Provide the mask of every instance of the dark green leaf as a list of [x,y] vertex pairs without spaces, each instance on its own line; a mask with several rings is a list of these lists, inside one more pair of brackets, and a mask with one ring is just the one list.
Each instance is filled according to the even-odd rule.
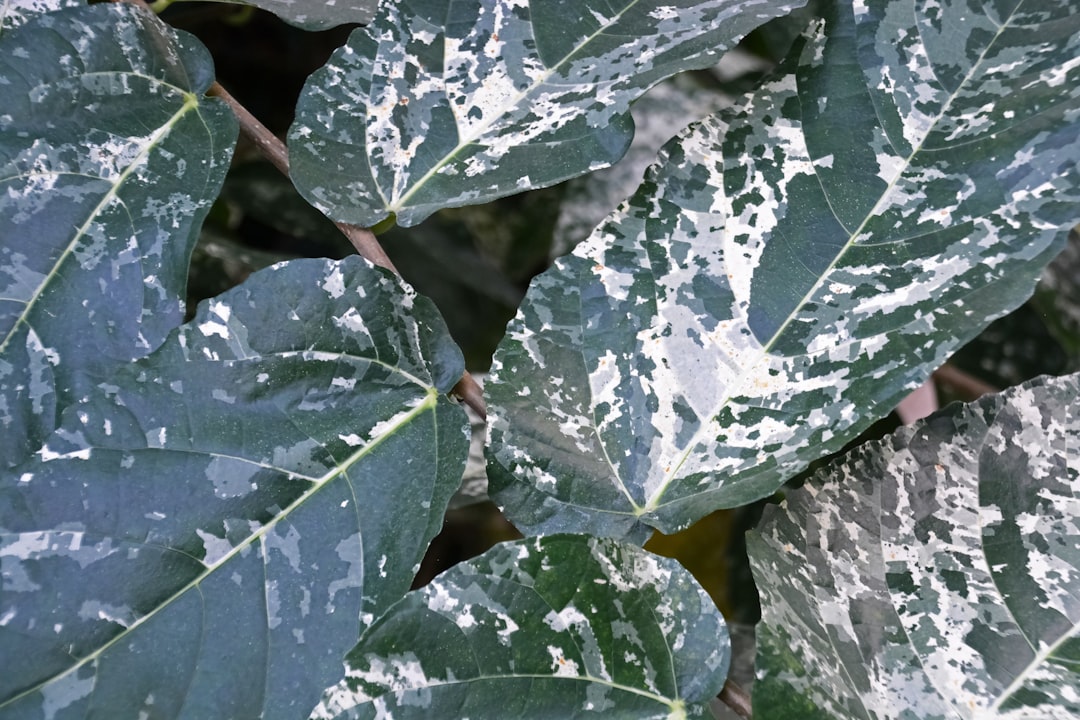
[[83,397],[89,384],[108,377],[113,366],[150,353],[182,319],[187,263],[201,224],[222,181],[236,137],[236,121],[224,103],[201,96],[214,77],[211,57],[193,37],[164,28],[153,16],[127,4],[105,4],[40,15],[0,35],[0,268],[0,464],[9,468],[37,450],[57,423],[61,409]]
[[328,691],[314,718],[569,718],[586,717],[665,718],[709,718],[706,704],[722,687],[731,655],[725,623],[707,595],[677,562],[611,541],[581,536],[560,535],[501,544],[480,557],[452,568],[427,586],[408,595],[368,629],[347,659],[347,679]]
[[1080,204],[1080,19],[1070,0],[1047,0],[1015,6],[1010,13],[953,0],[914,12],[910,0],[854,4],[837,0],[823,23],[800,40],[786,68],[735,112],[723,112],[694,127],[668,146],[638,192],[578,249],[535,282],[495,359],[489,384],[492,495],[522,532],[583,531],[644,539],[648,524],[669,533],[720,507],[738,506],[768,495],[812,460],[835,451],[895,404],[982,326],[1027,299],[1041,270],[1060,248]]
[[771,508],[748,543],[763,609],[754,700],[754,718],[788,720],[792,705],[813,706],[827,718],[1074,718],[1080,715],[1080,672],[1077,665],[1080,599],[1080,375],[1042,379],[966,406],[956,405],[882,441],[866,445],[816,475],[804,488],[790,493],[784,506]]
[[394,212],[400,225],[415,225],[437,209],[475,203],[555,183],[611,164],[623,155],[634,131],[627,106],[657,81],[684,69],[706,67],[750,29],[803,3],[778,0],[675,0],[664,6],[632,0],[611,3],[592,0],[467,0],[415,0],[405,3],[383,2],[372,25],[354,32],[347,45],[336,52],[327,65],[311,76],[297,107],[297,118],[289,133],[293,179],[306,198],[334,219],[371,227]]
[[341,658],[366,624],[404,594],[460,480],[468,448],[467,423],[462,410],[443,396],[463,373],[462,359],[430,301],[414,295],[397,279],[354,256],[341,262],[302,259],[257,273],[247,283],[206,304],[154,354],[119,370],[63,414],[63,424],[31,462],[0,476],[0,555],[5,583],[0,605],[0,709],[20,718],[60,707],[75,716],[198,718],[235,717],[302,717],[341,673]]

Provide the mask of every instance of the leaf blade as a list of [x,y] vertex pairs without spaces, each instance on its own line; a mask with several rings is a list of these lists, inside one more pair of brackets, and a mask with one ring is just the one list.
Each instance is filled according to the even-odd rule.
[[757,0],[684,0],[661,9],[630,0],[613,7],[598,3],[536,2],[458,3],[430,0],[406,5],[385,4],[370,27],[358,31],[306,85],[289,136],[292,147],[292,178],[303,195],[324,213],[340,221],[371,227],[393,213],[400,225],[414,225],[439,208],[478,203],[531,188],[543,187],[609,164],[621,157],[633,132],[627,105],[650,86],[679,70],[708,66],[749,29],[802,3],[768,3]]
[[[6,108],[0,127],[4,193],[0,193],[0,296],[0,423],[0,454],[9,468],[39,448],[65,406],[77,400],[89,376],[105,377],[114,363],[123,363],[152,351],[182,318],[187,260],[201,224],[225,175],[237,131],[236,119],[221,101],[200,97],[214,77],[209,53],[189,35],[168,30],[153,17],[131,6],[113,4],[68,9],[37,16],[1,36],[0,103]],[[100,322],[110,332],[86,336],[86,326]],[[143,315],[131,314],[129,306],[140,308]]]
[[[442,574],[429,585],[411,593],[372,626],[348,658],[346,680],[328,691],[313,717],[372,717],[384,711],[407,717],[490,715],[492,706],[514,717],[571,716],[581,712],[632,715],[636,717],[708,717],[705,703],[717,693],[724,680],[730,655],[725,624],[706,594],[676,562],[651,555],[635,547],[593,538],[563,535],[505,543]],[[565,583],[565,572],[579,577],[576,587]],[[401,637],[417,639],[407,647],[401,646]]]
[[462,360],[431,303],[408,292],[400,281],[355,257],[340,262],[298,261],[268,269],[207,305],[152,355],[123,370],[94,395],[65,413],[64,423],[36,459],[1,477],[4,573],[26,580],[4,596],[5,642],[35,662],[6,663],[3,696],[11,709],[39,707],[66,693],[75,707],[108,706],[122,714],[136,707],[183,718],[262,709],[267,716],[292,717],[311,708],[327,683],[340,676],[340,658],[364,625],[404,593],[459,481],[468,449],[467,424],[461,410],[443,396],[462,373]]
[[[768,495],[811,460],[838,448],[896,403],[983,325],[1026,299],[1042,266],[1060,249],[1068,216],[1080,202],[1076,173],[1068,158],[1080,157],[1080,142],[1072,118],[1080,104],[1076,91],[1056,81],[1077,70],[1073,61],[1079,36],[1054,31],[1061,44],[1036,42],[1038,31],[1022,27],[995,51],[1030,63],[1013,69],[1010,88],[1025,83],[1043,112],[1031,122],[977,132],[986,124],[978,111],[987,97],[996,97],[1005,72],[991,67],[987,47],[975,47],[989,90],[980,96],[977,77],[965,94],[949,90],[940,102],[943,129],[931,125],[918,152],[903,156],[889,144],[879,97],[867,89],[867,77],[893,68],[861,65],[880,28],[837,2],[827,14],[828,35],[811,29],[783,71],[737,110],[710,117],[669,144],[639,190],[572,255],[535,281],[493,364],[490,470],[497,502],[520,510],[510,519],[525,532],[587,531],[643,539],[648,525],[670,533],[718,508],[742,505]],[[970,136],[953,147],[929,149],[926,142],[968,119]],[[958,162],[977,140],[983,143],[976,168]],[[853,117],[856,139],[839,155],[850,134],[834,132]],[[942,11],[955,16],[967,6],[957,2]],[[1047,8],[1044,19],[1049,27],[1060,20]]]
[[1078,710],[1070,692],[1080,681],[1067,656],[1080,626],[1077,511],[1078,377],[1043,378],[965,406],[954,406],[881,441],[865,445],[817,474],[805,491],[794,491],[748,539],[754,572],[763,595],[763,625],[759,626],[759,681],[755,688],[755,715],[789,703],[811,703],[831,717],[895,716],[901,708],[918,707],[923,716],[1070,717]]
[[327,29],[348,23],[366,24],[371,22],[377,5],[377,0],[351,0],[346,3],[328,3],[311,0],[221,0],[260,8],[277,15],[289,23],[308,30],[315,31]]

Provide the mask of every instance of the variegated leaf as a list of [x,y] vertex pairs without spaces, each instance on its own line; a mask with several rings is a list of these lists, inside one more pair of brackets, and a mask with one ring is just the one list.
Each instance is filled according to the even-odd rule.
[[615,165],[569,182],[559,212],[550,260],[566,254],[591,234],[592,230],[612,212],[638,186],[645,171],[655,160],[656,154],[671,137],[692,122],[731,104],[731,98],[695,81],[692,74],[681,74],[655,86],[632,106],[631,113],[635,128],[635,134],[625,156]]
[[326,693],[313,718],[572,718],[578,717],[641,718],[710,718],[706,703],[721,690],[729,665],[730,649],[725,623],[708,596],[678,563],[614,541],[571,535],[557,535],[502,544],[475,559],[452,568],[425,587],[406,596],[367,630],[347,659],[347,678]]
[[817,474],[804,488],[791,492],[783,506],[770,508],[748,545],[764,613],[758,629],[758,679],[754,689],[754,718],[995,718],[1066,719],[1080,717],[1080,671],[1076,662],[1080,632],[1080,375],[1056,379],[1041,379],[966,406],[955,405],[882,441],[865,445]]
[[0,5],[0,35],[6,30],[12,29],[24,23],[35,16],[69,7],[78,7],[87,4],[82,0],[4,0]]
[[0,5],[0,34],[21,25],[39,15],[72,7],[80,7],[86,5],[85,0],[4,0]]
[[70,716],[197,718],[239,717],[302,718],[341,674],[341,659],[367,622],[403,596],[461,478],[468,447],[467,422],[461,409],[443,396],[463,373],[462,359],[431,302],[415,295],[389,274],[354,256],[341,262],[305,260],[274,266],[207,304],[152,355],[118,370],[63,415],[63,424],[31,461],[0,475],[0,555],[5,583],[0,605],[0,715],[5,717]]
[[663,5],[626,0],[614,2],[550,0],[415,0],[407,3],[383,2],[372,25],[358,30],[306,84],[289,134],[293,181],[308,200],[336,220],[371,226],[393,213],[400,225],[414,225],[439,208],[475,203],[554,183],[613,163],[623,155],[633,132],[627,106],[657,81],[682,70],[705,67],[753,27],[803,4],[805,0],[672,0]]
[[105,4],[41,14],[0,35],[0,466],[11,467],[36,450],[56,425],[61,409],[82,397],[88,385],[109,375],[113,366],[153,351],[182,318],[188,259],[200,225],[223,180],[237,132],[234,116],[222,102],[201,96],[214,77],[210,55],[192,36],[167,29],[151,15],[128,4]]
[[354,0],[327,2],[323,0],[223,0],[257,7],[275,14],[290,23],[309,30],[321,30],[349,23],[367,24],[372,21],[379,0]]
[[670,533],[720,507],[737,506],[768,495],[814,458],[838,449],[897,402],[990,320],[1023,302],[1079,212],[1080,18],[1067,0],[973,7],[965,0],[913,7],[911,0],[837,1],[825,5],[826,21],[806,34],[782,72],[735,111],[713,116],[670,143],[636,194],[570,256],[535,281],[494,362],[490,383],[492,494],[524,533],[573,530],[645,539],[644,523]]

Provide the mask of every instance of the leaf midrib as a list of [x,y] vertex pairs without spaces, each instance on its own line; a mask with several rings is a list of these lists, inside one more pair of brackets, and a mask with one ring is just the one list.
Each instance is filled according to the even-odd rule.
[[[420,691],[432,688],[465,685],[479,681],[508,681],[520,678],[542,680],[589,682],[598,684],[629,693],[648,698],[668,707],[672,707],[673,703],[672,699],[634,687],[622,684],[609,680],[588,675],[549,675],[537,673],[522,673],[503,675],[482,675],[456,680],[448,680],[437,682],[430,682],[423,685],[390,690],[375,698],[371,698],[369,702],[400,691]],[[678,698],[674,701],[678,702],[682,698]]]
[[88,215],[56,260],[48,273],[41,281],[32,296],[25,302],[25,306],[4,338],[0,342],[0,355],[3,354],[21,326],[27,323],[28,317],[35,306],[67,260],[95,221],[119,194],[129,177],[139,168],[143,167],[152,153],[171,132],[184,116],[193,110],[197,111],[199,103],[196,95],[183,90],[185,102],[170,119],[153,132],[144,147],[118,176],[110,189]]

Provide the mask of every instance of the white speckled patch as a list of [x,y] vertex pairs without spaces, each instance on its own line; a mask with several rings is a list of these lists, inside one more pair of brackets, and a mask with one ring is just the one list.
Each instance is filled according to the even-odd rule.
[[1070,650],[1080,629],[1080,375],[1038,380],[966,406],[954,406],[880,442],[865,445],[822,471],[802,489],[791,492],[784,506],[772,508],[750,541],[750,554],[763,606],[754,712],[808,701],[833,718],[900,718],[913,709],[923,718],[1073,718],[1080,714],[1080,676]]
[[[634,546],[583,536],[558,535],[503,544],[442,574],[430,584],[410,594],[374,623],[348,657],[346,679],[328,690],[312,717],[431,717],[490,716],[494,707],[500,717],[571,717],[587,710],[610,717],[662,718],[705,717],[707,702],[717,693],[725,680],[730,654],[726,626],[709,597],[675,560],[654,556]],[[410,637],[409,649],[401,649],[401,637]]]
[[707,67],[751,29],[804,3],[775,0],[674,0],[664,7],[628,0],[615,1],[496,0],[457,4],[442,0],[415,0],[409,3],[383,3],[372,24],[358,30],[306,84],[290,134],[292,178],[304,196],[333,219],[371,227],[393,212],[399,225],[414,225],[439,208],[481,202],[535,187],[544,187],[615,162],[623,155],[633,130],[628,113],[629,104],[657,81],[683,70]]

